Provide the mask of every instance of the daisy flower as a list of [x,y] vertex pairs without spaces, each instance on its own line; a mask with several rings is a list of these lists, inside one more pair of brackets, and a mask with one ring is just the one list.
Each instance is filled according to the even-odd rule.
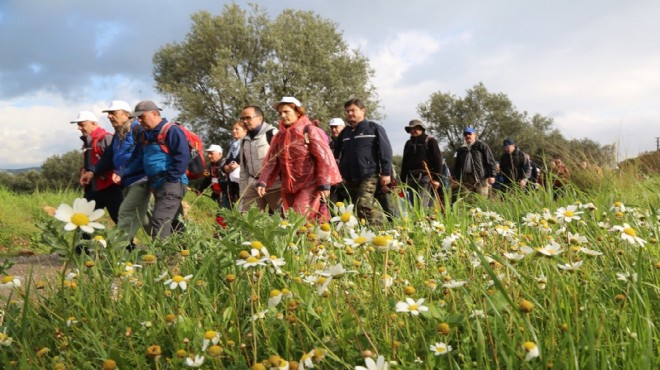
[[188,357],[185,362],[188,367],[192,367],[196,368],[202,366],[204,362],[204,356],[199,355],[195,355],[195,357],[194,358]]
[[583,261],[579,261],[574,263],[558,264],[558,267],[561,269],[569,271],[576,271],[580,268],[583,263]]
[[611,212],[618,213],[624,213],[626,212],[626,208],[624,204],[622,202],[618,202],[618,201],[614,203],[610,209]]
[[251,321],[256,321],[261,319],[265,319],[266,315],[266,314],[268,311],[269,310],[264,310],[257,313],[252,316]]
[[542,254],[548,256],[553,256],[561,254],[563,251],[558,243],[551,241],[551,242],[542,248],[538,248],[537,251]]
[[565,222],[569,223],[574,220],[576,221],[582,218],[578,215],[583,213],[582,211],[578,211],[578,206],[574,205],[568,205],[570,206],[560,208],[555,211],[555,215],[557,219],[561,222]]
[[525,361],[529,361],[533,359],[534,358],[539,357],[540,354],[537,345],[533,342],[528,341],[523,344],[523,348],[526,354],[525,359]]
[[638,273],[623,272],[625,273],[617,272],[616,275],[618,280],[626,282],[630,281],[631,282],[637,282],[638,275],[636,274]]
[[443,342],[436,342],[435,344],[430,346],[430,350],[433,352],[435,356],[444,355],[452,351],[452,347]]
[[352,228],[350,231],[351,238],[345,238],[343,243],[347,246],[351,246],[353,247],[357,246],[362,245],[373,240],[376,234],[364,227],[358,235]]
[[317,227],[316,232],[317,235],[319,240],[328,240],[330,239],[332,234],[330,225],[327,223],[323,223]]
[[388,363],[387,363],[382,355],[380,355],[375,362],[372,358],[368,357],[365,359],[365,363],[366,367],[362,366],[355,366],[355,370],[387,370],[388,368]]
[[259,250],[253,248],[250,255],[247,258],[243,259],[236,260],[236,265],[245,268],[260,266],[266,266],[266,258],[258,259],[261,255]]
[[521,253],[512,253],[506,252],[502,254],[507,258],[507,259],[515,261],[519,261],[522,260],[525,256],[525,254]]
[[220,339],[220,333],[216,331],[212,330],[209,330],[204,333],[204,337],[202,345],[202,351],[206,351],[209,346],[212,345],[217,345]]
[[280,303],[283,298],[283,294],[280,290],[274,289],[275,290],[271,290],[270,295],[268,302],[268,308],[276,307]]
[[352,203],[346,206],[342,205],[338,207],[338,215],[330,219],[330,222],[338,222],[336,229],[339,231],[342,227],[353,228],[358,224],[357,218],[353,214],[353,210],[354,206]]
[[264,257],[263,261],[264,260],[267,264],[271,264],[276,273],[281,274],[283,273],[280,267],[285,265],[286,261],[282,258],[275,255],[271,255],[265,247],[263,247],[259,250]]
[[469,318],[485,318],[486,316],[485,312],[482,310],[473,310],[469,316]]
[[569,244],[572,245],[580,245],[588,242],[588,239],[584,236],[581,235],[577,233],[574,234],[569,231],[567,234],[567,239]]
[[617,225],[612,227],[611,231],[615,231],[620,232],[621,239],[633,245],[638,245],[641,247],[645,246],[646,241],[638,237],[637,238],[637,233],[629,224],[625,223],[621,226]]
[[178,286],[181,290],[185,291],[187,288],[187,284],[189,281],[193,276],[194,275],[188,275],[184,277],[180,275],[177,275],[169,279],[164,282],[165,286],[169,284],[169,289],[172,290],[176,289]]
[[429,308],[423,305],[425,299],[421,298],[416,301],[411,298],[406,298],[405,302],[401,301],[397,303],[395,308],[396,312],[408,312],[412,315],[416,316],[420,314],[421,312],[425,312],[429,310]]
[[599,251],[589,249],[585,247],[581,247],[580,246],[579,251],[590,256],[601,256],[603,253]]
[[101,218],[104,214],[104,209],[95,209],[95,201],[88,202],[85,198],[76,198],[72,207],[67,204],[61,204],[57,210],[54,217],[59,220],[66,223],[64,229],[67,231],[72,231],[78,228],[87,233],[93,233],[95,229],[101,229],[105,228],[103,225],[95,221]]
[[452,289],[462,287],[468,282],[466,281],[457,281],[452,279],[448,282],[442,285],[445,289],[446,288]]
[[18,288],[21,286],[21,282],[20,278],[13,275],[5,275],[0,282],[0,287],[7,288]]

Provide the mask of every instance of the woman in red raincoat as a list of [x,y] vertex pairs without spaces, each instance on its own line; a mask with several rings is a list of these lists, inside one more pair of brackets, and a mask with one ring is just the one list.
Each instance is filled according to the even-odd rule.
[[257,186],[257,191],[260,196],[264,195],[267,189],[279,176],[282,184],[282,197],[284,210],[292,209],[298,213],[307,215],[309,219],[320,218],[327,218],[327,212],[323,212],[321,203],[329,196],[331,186],[342,181],[334,156],[329,147],[327,136],[323,130],[313,124],[305,114],[305,110],[297,99],[292,97],[285,97],[273,105],[280,115],[279,131],[272,139],[268,153],[263,163]]

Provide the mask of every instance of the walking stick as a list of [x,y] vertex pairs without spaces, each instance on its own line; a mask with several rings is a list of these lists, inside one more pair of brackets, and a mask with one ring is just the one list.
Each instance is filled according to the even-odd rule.
[[422,161],[423,166],[426,173],[429,178],[430,183],[429,184],[433,190],[435,196],[439,203],[441,207],[441,209],[444,213],[444,207],[443,200],[440,196],[437,189],[433,186],[433,178],[431,174],[430,170],[426,162],[427,161]]

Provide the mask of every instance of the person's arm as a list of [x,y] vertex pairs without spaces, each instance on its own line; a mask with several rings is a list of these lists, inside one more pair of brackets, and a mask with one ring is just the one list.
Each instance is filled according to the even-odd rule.
[[315,126],[310,125],[308,130],[309,142],[308,146],[310,155],[313,157],[317,176],[317,189],[323,191],[329,191],[332,185],[341,182],[341,177],[333,154],[329,147],[327,139],[323,130]]
[[190,152],[188,142],[184,133],[178,126],[172,125],[169,129],[165,138],[166,144],[169,149],[169,154],[172,159],[172,164],[166,174],[166,181],[176,183],[186,172],[190,159]]

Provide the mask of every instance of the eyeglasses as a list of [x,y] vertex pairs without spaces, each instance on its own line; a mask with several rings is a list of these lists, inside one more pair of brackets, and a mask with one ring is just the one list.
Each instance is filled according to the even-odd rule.
[[260,117],[262,117],[257,115],[255,116],[243,116],[238,118],[242,121],[249,121],[255,118]]

